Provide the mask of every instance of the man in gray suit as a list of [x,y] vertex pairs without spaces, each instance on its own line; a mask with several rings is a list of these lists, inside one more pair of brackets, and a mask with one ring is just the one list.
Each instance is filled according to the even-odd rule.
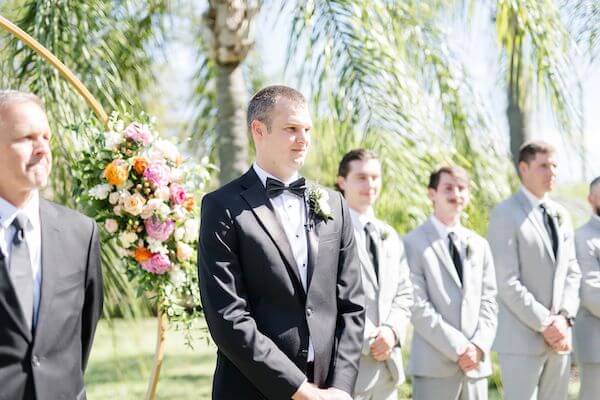
[[405,379],[400,348],[404,341],[409,322],[412,299],[412,291],[409,278],[409,272],[402,243],[395,230],[389,225],[375,217],[373,206],[379,195],[382,185],[381,164],[376,154],[366,149],[356,149],[346,154],[341,161],[338,170],[337,186],[344,196],[348,204],[353,223],[359,259],[361,263],[366,315],[362,354],[358,376],[353,399],[358,400],[398,400],[397,388]]
[[414,292],[414,302],[411,320],[414,326],[414,333],[408,371],[413,375],[413,397],[418,400],[475,400],[488,399],[487,378],[492,372],[490,352],[497,326],[496,286],[493,262],[489,246],[485,239],[460,224],[460,216],[470,200],[469,179],[466,171],[458,167],[442,167],[431,174],[427,193],[433,204],[434,214],[424,223],[406,235],[404,239]]
[[90,352],[96,326],[102,310],[102,280],[101,276],[98,231],[94,221],[76,212],[45,200],[39,196],[38,189],[46,184],[51,167],[50,139],[51,133],[40,99],[30,94],[12,91],[0,91],[0,400],[85,399],[83,377]]
[[498,205],[491,213],[488,235],[495,262],[499,297],[499,326],[494,348],[498,353],[502,373],[505,398],[512,400],[538,400],[567,399],[571,344],[571,329],[579,304],[579,285],[581,276],[575,255],[573,232],[568,214],[564,208],[546,196],[554,187],[557,164],[554,147],[542,141],[532,141],[523,145],[519,154],[518,171],[523,186],[515,194]]
[[580,369],[581,384],[580,389],[580,400],[596,400],[600,395],[600,176],[591,182],[588,200],[592,207],[593,214],[588,222],[576,231],[575,236],[577,258],[582,272],[582,278],[580,291],[581,303],[577,316],[577,323],[574,329],[575,348]]

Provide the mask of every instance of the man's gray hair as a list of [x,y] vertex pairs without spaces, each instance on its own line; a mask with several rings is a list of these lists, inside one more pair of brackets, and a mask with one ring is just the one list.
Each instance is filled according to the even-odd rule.
[[600,189],[600,176],[598,176],[591,181],[589,188],[589,192],[591,193],[595,191],[596,190]]
[[247,113],[247,124],[249,129],[251,127],[252,121],[257,120],[263,122],[270,131],[271,123],[271,118],[270,113],[277,102],[279,98],[283,97],[298,104],[306,104],[306,99],[300,92],[290,87],[279,85],[272,85],[264,88],[257,92],[252,98],[249,103]]
[[40,98],[36,95],[28,92],[19,91],[15,90],[10,90],[0,89],[0,109],[10,104],[19,103],[31,102],[43,108],[43,103]]

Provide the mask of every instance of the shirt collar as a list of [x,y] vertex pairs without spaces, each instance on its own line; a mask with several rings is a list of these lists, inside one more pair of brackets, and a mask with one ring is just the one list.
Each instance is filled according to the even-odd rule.
[[592,217],[596,222],[600,223],[600,216],[599,216],[594,213],[593,215],[592,213]]
[[352,220],[354,224],[362,229],[364,229],[365,225],[370,221],[373,225],[375,220],[375,216],[373,210],[369,209],[366,213],[362,214],[358,212],[351,208],[349,208],[350,213]]
[[39,195],[38,191],[34,191],[25,205],[21,208],[16,207],[1,197],[0,198],[0,226],[5,229],[9,228],[17,214],[22,213],[27,216],[29,222],[27,229],[31,229],[34,227],[39,225]]
[[[266,182],[267,178],[271,178],[280,181],[282,180],[278,178],[269,173],[263,169],[255,162],[254,161],[253,166],[254,170],[258,176],[262,184],[266,187]],[[288,185],[293,182],[299,178],[299,175],[297,171],[289,180],[282,182],[286,185]]]
[[436,229],[441,238],[446,239],[449,233],[453,232],[457,235],[459,239],[463,236],[463,229],[459,222],[457,225],[451,227],[445,224],[438,219],[435,215],[431,215],[430,219]]
[[537,207],[541,204],[546,202],[547,198],[546,194],[541,198],[538,197],[532,193],[522,185],[521,188],[522,191],[525,195],[531,204],[533,208]]

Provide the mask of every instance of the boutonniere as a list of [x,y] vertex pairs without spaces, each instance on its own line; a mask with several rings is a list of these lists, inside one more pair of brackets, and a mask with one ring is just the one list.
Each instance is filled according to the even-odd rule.
[[381,232],[380,237],[381,241],[384,241],[388,239],[390,235],[388,231],[386,230],[385,230]]
[[333,220],[332,211],[330,206],[328,202],[329,196],[326,190],[316,186],[312,186],[307,189],[309,206],[311,212],[326,222],[329,220]]
[[555,212],[554,217],[556,220],[559,227],[561,227],[563,223],[563,221],[562,214],[558,212]]
[[470,237],[469,236],[466,240],[465,251],[466,258],[468,261],[471,257],[473,253],[473,249],[472,242]]

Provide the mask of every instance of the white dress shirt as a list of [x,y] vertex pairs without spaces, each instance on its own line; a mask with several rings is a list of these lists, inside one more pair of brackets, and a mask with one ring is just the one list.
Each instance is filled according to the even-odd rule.
[[450,260],[452,260],[449,249],[449,239],[448,235],[451,233],[454,233],[456,238],[455,245],[458,249],[462,260],[466,260],[467,234],[467,230],[459,223],[453,226],[449,226],[440,221],[440,220],[432,214],[431,220],[438,233],[444,242],[445,246],[444,247],[445,251],[449,257]]
[[19,209],[7,201],[0,197],[0,249],[6,258],[6,267],[10,275],[10,260],[13,240],[16,230],[12,225],[14,218],[20,213],[24,214],[28,220],[27,225],[24,229],[25,238],[29,251],[33,281],[33,328],[36,325],[38,316],[41,288],[42,273],[41,262],[41,228],[39,210],[39,195],[36,190],[23,208]]
[[359,234],[359,238],[358,242],[363,244],[365,247],[366,239],[366,235],[365,228],[366,224],[370,222],[373,226],[377,227],[375,222],[376,218],[372,209],[363,214],[361,214],[353,209],[349,208],[351,218],[355,227],[360,227]]
[[[306,292],[307,289],[308,246],[305,226],[306,222],[306,200],[286,190],[278,196],[270,199],[276,214],[283,228],[293,253],[294,258],[298,267],[302,285]],[[280,181],[280,179],[270,174],[263,169],[255,162],[253,165],[254,170],[265,187],[267,178],[271,178]],[[314,361],[314,349],[311,340],[309,336],[309,345],[307,361]],[[298,179],[299,175],[297,173],[288,180],[283,182],[286,186]]]

